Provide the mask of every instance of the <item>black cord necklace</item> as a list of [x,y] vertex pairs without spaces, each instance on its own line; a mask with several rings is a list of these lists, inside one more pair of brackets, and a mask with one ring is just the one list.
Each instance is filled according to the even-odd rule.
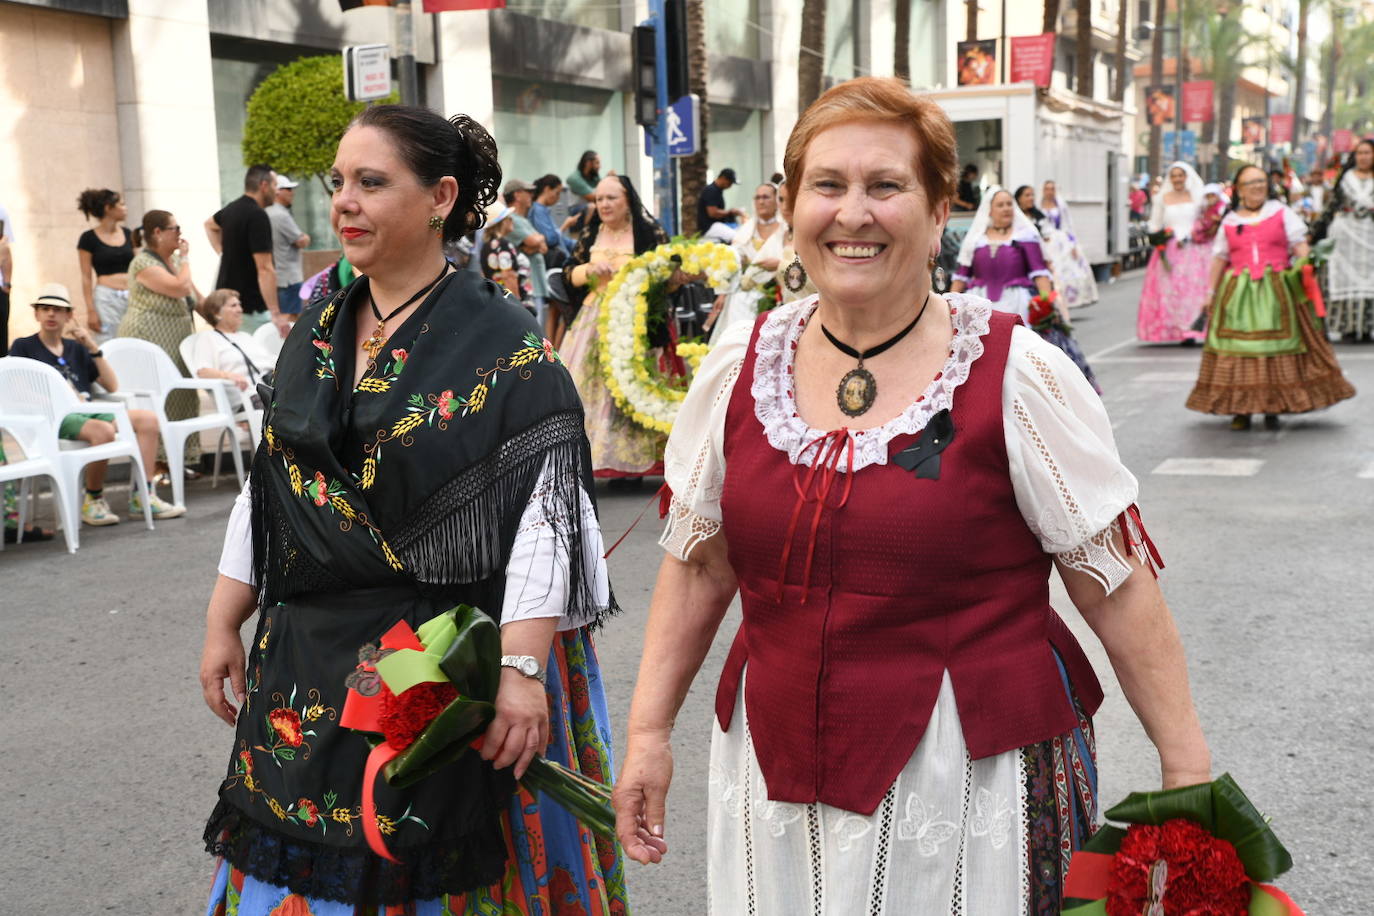
[[822,324],[821,329],[825,337],[841,352],[858,360],[858,365],[843,376],[837,387],[837,405],[846,416],[857,417],[867,412],[876,400],[877,386],[875,376],[864,367],[864,361],[879,355],[897,344],[917,326],[929,304],[931,297],[929,293],[914,319],[902,330],[886,341],[861,352],[838,339]]
[[385,346],[390,337],[386,332],[386,323],[406,308],[418,300],[433,288],[448,271],[449,267],[447,260],[440,272],[434,279],[399,306],[383,317],[373,297],[369,294],[369,305],[378,322],[371,335],[362,343],[362,348],[368,355],[370,361],[375,362],[378,355]]

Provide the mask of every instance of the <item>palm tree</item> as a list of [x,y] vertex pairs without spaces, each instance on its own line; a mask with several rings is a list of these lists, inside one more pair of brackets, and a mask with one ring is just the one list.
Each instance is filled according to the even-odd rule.
[[705,19],[705,0],[686,0],[686,13],[688,56],[688,92],[698,95],[699,103],[698,151],[693,155],[678,160],[680,186],[680,233],[690,236],[703,231],[708,227],[696,225],[697,201],[705,187],[708,162],[709,105],[707,99],[707,83],[708,79]]
[[1304,114],[1306,89],[1308,17],[1313,5],[1313,0],[1298,0],[1297,47],[1296,69],[1294,88],[1295,93],[1292,110],[1294,114],[1293,142],[1295,146],[1302,141],[1304,130]]
[[1092,38],[1092,0],[1075,0],[1075,57],[1076,63],[1075,92],[1086,98],[1092,98],[1094,91],[1094,76]]
[[1059,0],[1045,0],[1043,10],[1042,33],[1057,33],[1059,14],[1060,16],[1060,4]]
[[798,112],[803,112],[820,96],[825,63],[825,32],[826,0],[803,0],[801,19],[800,52],[798,64]]
[[965,0],[966,12],[966,41],[972,41],[977,40],[977,36],[978,0]]
[[1118,103],[1123,103],[1129,71],[1129,64],[1126,53],[1127,43],[1127,30],[1129,22],[1129,12],[1131,0],[1117,0],[1118,10],[1117,29],[1115,49],[1115,60],[1116,66],[1114,83],[1111,95],[1112,100]]
[[911,7],[912,0],[895,0],[894,23],[894,76],[910,86],[910,63],[909,54]]
[[[1162,28],[1167,8],[1166,0],[1156,0],[1151,55],[1151,86],[1162,85],[1164,48]],[[1151,123],[1148,154],[1148,170],[1151,175],[1158,174],[1161,164],[1162,131],[1159,125]]]
[[1208,140],[1214,132],[1216,147],[1214,175],[1223,175],[1229,168],[1229,156],[1231,129],[1234,121],[1237,82],[1252,50],[1270,50],[1269,36],[1252,34],[1246,31],[1241,24],[1241,7],[1233,6],[1218,8],[1202,18],[1198,32],[1200,39],[1196,46],[1205,72],[1209,73],[1218,90],[1217,115],[1213,123],[1208,128]]

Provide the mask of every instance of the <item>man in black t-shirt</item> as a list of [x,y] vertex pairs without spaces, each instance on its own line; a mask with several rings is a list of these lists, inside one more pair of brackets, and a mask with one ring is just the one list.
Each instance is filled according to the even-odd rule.
[[244,314],[244,330],[250,332],[269,320],[276,324],[284,338],[290,328],[289,318],[280,311],[277,299],[277,278],[273,258],[273,232],[270,218],[265,209],[274,202],[276,191],[276,175],[269,166],[255,165],[246,170],[244,195],[228,204],[206,221],[205,228],[212,246],[222,256],[215,288],[239,290]]
[[736,184],[736,174],[732,168],[724,168],[718,175],[714,181],[706,185],[699,196],[697,208],[697,230],[702,236],[706,235],[711,226],[717,222],[727,222],[745,218],[743,211],[736,209],[726,209],[724,191]]

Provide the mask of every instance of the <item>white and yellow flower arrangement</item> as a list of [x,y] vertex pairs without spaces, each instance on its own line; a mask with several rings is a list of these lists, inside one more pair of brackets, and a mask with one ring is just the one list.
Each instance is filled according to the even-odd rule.
[[[740,269],[739,258],[731,247],[712,241],[672,241],[631,259],[611,278],[599,316],[598,353],[606,384],[620,410],[636,423],[655,432],[670,433],[690,378],[671,378],[660,372],[648,342],[650,290],[657,283],[666,283],[676,269],[690,276],[702,276],[709,286],[720,291],[728,287]],[[704,344],[678,343],[676,354],[687,360],[694,372],[708,348]]]

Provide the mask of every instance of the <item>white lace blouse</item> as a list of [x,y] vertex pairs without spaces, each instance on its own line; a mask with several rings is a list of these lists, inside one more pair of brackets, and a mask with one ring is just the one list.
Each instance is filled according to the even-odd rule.
[[[567,524],[546,514],[542,496],[549,486],[546,470],[537,483],[520,521],[506,568],[507,584],[500,621],[503,626],[517,620],[552,617],[559,617],[558,630],[574,629],[590,622],[592,612],[588,611],[584,619],[567,615],[569,558],[566,545],[554,532]],[[218,570],[224,576],[253,586],[256,581],[252,561],[249,488],[246,483],[234,505],[227,528]],[[597,604],[604,609],[611,600],[602,536],[594,507],[586,491],[579,488],[581,520],[584,532],[582,561],[585,575],[592,580]]]
[[[1109,594],[1130,575],[1135,565],[1116,547],[1115,520],[1137,500],[1138,482],[1119,459],[1106,409],[1081,372],[1063,352],[1022,325],[1013,331],[1003,384],[1002,409],[1011,480],[1017,504],[1030,529],[1063,566],[1089,573]],[[723,445],[726,410],[748,346],[752,327],[747,323],[729,329],[705,358],[678,415],[665,453],[665,478],[673,493],[667,523],[659,543],[672,555],[685,560],[698,543],[720,532],[720,501],[725,473]],[[792,463],[811,463],[817,451],[803,448],[826,431],[810,429],[797,413],[787,378],[803,322],[817,307],[816,295],[773,309],[758,338],[752,396],[755,414],[773,447],[787,453]],[[953,406],[974,362],[982,355],[992,307],[985,299],[959,294],[944,295],[954,309],[952,350],[941,373],[919,400],[882,426],[855,432],[854,470],[888,461],[888,445],[895,436],[920,432],[936,412]],[[1131,521],[1131,537],[1138,543],[1142,536]]]

